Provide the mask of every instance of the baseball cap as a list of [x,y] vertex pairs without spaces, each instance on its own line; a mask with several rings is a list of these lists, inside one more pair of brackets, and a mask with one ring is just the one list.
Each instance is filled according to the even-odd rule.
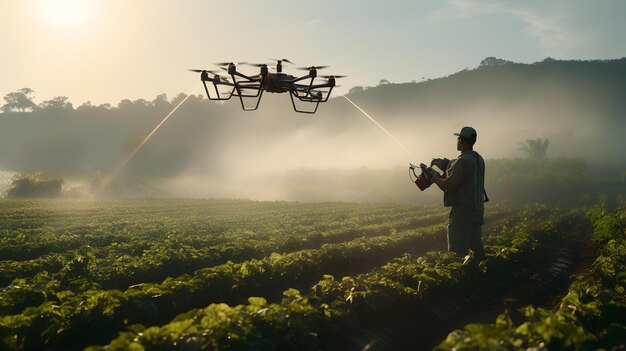
[[476,140],[477,138],[477,133],[475,129],[471,127],[463,127],[459,133],[454,133],[452,134],[462,138],[472,140]]

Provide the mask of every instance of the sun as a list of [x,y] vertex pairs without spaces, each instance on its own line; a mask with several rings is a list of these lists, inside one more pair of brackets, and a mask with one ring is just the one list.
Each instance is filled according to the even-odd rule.
[[34,4],[36,12],[40,15],[40,19],[46,24],[52,27],[70,30],[78,30],[83,28],[89,24],[95,15],[95,0],[35,0]]

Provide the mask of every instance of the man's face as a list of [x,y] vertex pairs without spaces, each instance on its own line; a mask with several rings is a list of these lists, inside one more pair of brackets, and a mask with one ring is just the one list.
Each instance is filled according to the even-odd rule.
[[459,136],[457,139],[457,151],[461,151],[461,139]]

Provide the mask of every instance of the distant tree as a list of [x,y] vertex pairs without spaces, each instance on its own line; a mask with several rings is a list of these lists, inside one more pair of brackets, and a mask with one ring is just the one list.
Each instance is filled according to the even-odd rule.
[[99,110],[97,109],[99,108],[95,106],[90,102],[92,101],[86,101],[86,102],[80,105],[76,110],[77,112],[82,113],[88,113]]
[[8,191],[6,196],[11,197],[29,198],[38,197],[59,197],[62,193],[62,187],[64,183],[63,179],[58,178],[47,180],[40,180],[36,177],[24,176],[18,176],[13,179],[11,183],[11,187]]
[[164,94],[157,95],[155,99],[151,102],[152,106],[153,106],[158,109],[162,109],[165,110],[170,108],[171,106],[167,98],[167,95],[163,93]]
[[524,142],[518,142],[520,145],[520,150],[526,152],[530,159],[545,159],[547,156],[547,149],[549,145],[549,140],[546,138],[544,141],[541,137],[537,139],[528,139]]
[[183,93],[181,93],[176,96],[176,97],[172,99],[171,104],[172,106],[176,106],[180,103],[185,99],[187,98],[187,95]]
[[131,100],[127,99],[123,99],[118,103],[117,108],[120,110],[129,109],[133,107],[133,103]]
[[73,105],[68,101],[68,97],[63,96],[59,96],[43,102],[38,106],[42,109],[50,111],[69,111],[73,110]]
[[354,94],[359,93],[363,91],[365,91],[364,90],[363,86],[354,86],[354,87],[350,89],[348,93],[350,94]]
[[503,60],[504,59],[499,59],[495,57],[488,57],[484,59],[480,62],[480,67],[491,66],[503,66],[512,63],[511,61]]
[[386,79],[382,79],[380,80],[378,85],[380,86],[385,85],[389,85],[392,83],[388,80]]
[[101,113],[103,112],[112,110],[112,106],[109,103],[101,104],[97,106],[92,104],[91,101],[87,101],[76,108],[77,115],[82,116],[93,116],[94,114]]
[[144,99],[138,99],[132,102],[136,106],[145,108],[146,107],[150,105],[150,104],[151,103]]
[[32,101],[34,98],[34,90],[27,88],[22,88],[15,92],[8,93],[4,98],[6,104],[1,107],[3,112],[30,112],[37,109],[37,105]]

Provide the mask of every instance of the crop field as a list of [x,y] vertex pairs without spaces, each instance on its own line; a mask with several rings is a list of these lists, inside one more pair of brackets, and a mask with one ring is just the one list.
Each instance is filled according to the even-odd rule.
[[624,348],[626,331],[626,250],[624,210],[608,211],[601,207],[576,210],[564,210],[543,206],[488,205],[483,233],[488,258],[479,262],[471,254],[463,258],[445,252],[448,209],[438,206],[376,205],[337,203],[260,202],[233,200],[169,200],[157,199],[93,201],[79,200],[1,200],[0,212],[0,350],[352,350],[489,349],[518,350]]

